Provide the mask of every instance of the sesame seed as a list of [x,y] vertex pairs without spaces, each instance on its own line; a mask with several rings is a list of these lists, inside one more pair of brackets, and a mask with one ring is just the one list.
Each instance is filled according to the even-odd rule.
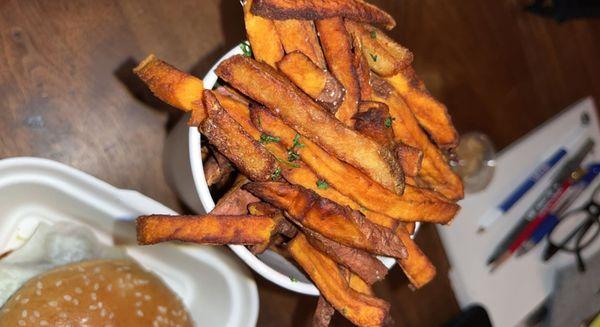
[[18,323],[19,326],[25,326],[26,324],[27,323],[23,320],[19,320]]
[[95,301],[97,300],[97,296],[95,292],[92,292],[91,295],[92,300]]
[[102,309],[100,313],[101,317],[105,317],[107,313],[106,309]]
[[103,308],[103,304],[100,300],[100,302],[98,302],[98,306],[99,308]]
[[98,274],[100,271],[100,267],[95,267],[93,271],[94,274]]
[[42,282],[40,281],[39,280],[36,284],[36,288],[39,289],[41,289],[43,286]]
[[79,300],[77,299],[73,299],[72,304],[77,305],[75,306],[79,305]]
[[21,316],[22,318],[26,318],[28,314],[27,310],[22,310]]
[[141,310],[137,310],[136,313],[139,317],[143,317],[143,312]]
[[16,298],[15,298],[17,301],[20,300],[21,296],[20,293],[19,296],[18,294]]
[[76,287],[75,289],[75,293],[80,294],[82,294],[83,291],[82,290],[80,287]]
[[141,297],[141,292],[135,292],[135,296],[137,297]]
[[60,280],[56,282],[55,285],[56,287],[60,287],[62,284],[62,280]]
[[114,317],[114,313],[111,312],[108,317],[110,318],[108,319],[112,319]]
[[47,326],[50,324],[45,320],[41,320],[39,324],[41,325],[39,326]]
[[63,296],[64,300],[68,301],[68,302],[72,300],[72,297],[71,296],[67,294],[68,295],[65,295]]
[[35,293],[37,296],[41,296],[41,292],[42,293],[40,289],[36,289]]
[[95,283],[93,287],[93,288],[96,292],[99,288],[99,284],[97,283]]
[[159,304],[158,308],[160,313],[165,314],[167,312],[167,308],[163,306],[160,306]]
[[35,310],[34,309],[33,314],[34,316],[39,318],[40,316],[40,315],[39,311]]
[[97,308],[97,306],[95,305],[90,305],[89,308],[91,310],[96,310]]
[[151,296],[149,295],[145,295],[144,298],[147,302],[148,301],[151,299]]
[[21,304],[27,304],[29,302],[29,298],[23,298],[25,299],[21,300]]
[[48,306],[49,305],[52,307],[57,307],[58,304],[57,301],[52,301],[48,302]]

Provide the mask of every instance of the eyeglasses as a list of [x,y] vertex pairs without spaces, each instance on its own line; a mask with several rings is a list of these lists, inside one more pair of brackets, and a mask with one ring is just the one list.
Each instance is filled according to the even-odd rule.
[[548,242],[548,246],[544,254],[544,261],[549,260],[553,255],[559,251],[574,253],[576,257],[577,266],[580,271],[585,271],[585,265],[581,254],[582,250],[589,246],[597,237],[600,233],[600,185],[593,192],[591,199],[586,204],[579,208],[567,212],[559,218],[557,225],[552,229],[547,238]]

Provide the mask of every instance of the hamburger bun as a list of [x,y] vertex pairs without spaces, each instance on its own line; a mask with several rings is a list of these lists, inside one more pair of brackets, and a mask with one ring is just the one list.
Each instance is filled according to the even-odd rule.
[[155,275],[147,271],[131,260],[120,259],[118,260],[100,260],[86,261],[59,267],[39,275],[27,281],[5,304],[0,310],[0,320],[3,326],[177,326],[193,326],[190,316],[178,297]]

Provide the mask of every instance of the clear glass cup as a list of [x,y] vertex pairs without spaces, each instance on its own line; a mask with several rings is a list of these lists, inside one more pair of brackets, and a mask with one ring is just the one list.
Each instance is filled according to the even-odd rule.
[[450,164],[454,171],[462,178],[465,188],[465,193],[475,193],[481,191],[487,187],[491,181],[494,173],[496,162],[496,152],[494,147],[487,135],[479,132],[468,132],[460,136],[459,144],[450,155]]

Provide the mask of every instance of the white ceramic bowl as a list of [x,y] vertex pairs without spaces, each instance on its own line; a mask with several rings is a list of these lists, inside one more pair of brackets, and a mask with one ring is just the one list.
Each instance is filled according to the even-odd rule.
[[[171,132],[167,140],[166,149],[167,176],[178,192],[180,196],[189,207],[200,213],[210,212],[215,205],[204,176],[201,154],[201,136],[197,128],[187,126],[185,116]],[[244,245],[230,245],[229,247],[249,266],[260,275],[280,286],[292,291],[315,296],[319,295],[318,289],[294,265],[278,254],[268,250],[263,254],[256,256],[249,251]],[[218,78],[214,71],[222,61],[234,55],[243,54],[241,47],[237,46],[220,58],[217,62],[203,78],[205,89],[212,89]],[[395,264],[395,260],[391,258],[379,257],[389,269]]]

